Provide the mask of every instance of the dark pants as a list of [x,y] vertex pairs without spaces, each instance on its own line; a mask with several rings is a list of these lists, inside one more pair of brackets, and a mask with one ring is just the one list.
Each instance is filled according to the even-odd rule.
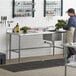
[[[68,58],[75,54],[76,54],[76,49],[74,48],[68,47],[68,51],[67,55],[68,53],[67,58]],[[73,42],[76,42],[76,28],[75,30]]]
[[67,58],[69,58],[73,55],[76,54],[76,50],[74,48],[68,47],[68,51],[67,55],[68,53]]

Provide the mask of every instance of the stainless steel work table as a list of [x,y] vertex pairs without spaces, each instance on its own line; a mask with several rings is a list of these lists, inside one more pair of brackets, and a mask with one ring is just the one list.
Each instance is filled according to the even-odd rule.
[[[43,34],[41,35],[46,34],[53,34],[55,32],[47,32],[49,31],[44,32],[40,31],[41,32],[31,33],[25,33],[27,34],[19,33],[15,33],[7,32],[7,35],[9,35],[9,42],[8,47],[9,45],[9,52],[8,50],[9,54],[9,59],[11,59],[11,52],[14,51],[12,52],[17,52],[19,54],[18,57],[18,61],[20,61],[21,55],[20,54],[22,53],[20,53],[22,49],[20,43],[21,45],[21,37],[31,35],[39,35]],[[19,39],[17,40],[19,40],[18,49],[12,49],[11,46],[11,40],[13,34],[15,37],[15,35],[18,36]],[[15,50],[19,50],[20,51],[15,51]],[[25,47],[24,49],[26,49]]]
[[76,42],[75,42],[71,44],[68,43],[64,44],[64,52],[65,64],[65,76],[67,76],[67,66],[76,68],[76,60],[74,63],[74,61],[67,63],[67,52],[68,48],[67,50],[68,47],[75,48],[76,48]]
[[[31,33],[24,33],[26,34],[20,33],[15,33],[7,32],[7,35],[9,35],[9,59],[11,59],[11,51],[19,53],[18,57],[18,61],[20,61],[21,55],[20,57],[21,53],[20,53],[23,48],[21,48],[21,37],[31,35],[43,35],[43,40],[48,40],[48,36],[50,40],[51,41],[53,42],[53,46],[50,47],[53,47],[53,56],[54,54],[54,48],[57,46],[54,46],[54,41],[59,40],[62,38],[62,35],[59,34],[61,34],[65,32],[66,31],[57,31],[56,32],[54,31],[55,32],[51,31],[53,32],[49,31],[42,32],[44,31],[37,31],[39,32]],[[15,37],[15,35],[18,36],[19,39],[17,40],[19,40],[18,49],[12,49],[11,46],[11,38],[13,34]],[[61,48],[61,47],[59,47],[57,48]],[[15,50],[20,50],[18,51]],[[26,49],[25,47],[24,49]],[[63,46],[62,48],[63,49]]]

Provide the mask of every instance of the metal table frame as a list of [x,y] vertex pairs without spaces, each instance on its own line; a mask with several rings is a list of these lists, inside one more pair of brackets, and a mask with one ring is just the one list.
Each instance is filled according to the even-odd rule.
[[11,40],[12,36],[13,35],[17,35],[19,38],[19,47],[18,45],[19,49],[17,50],[19,50],[18,54],[19,52],[19,56],[18,61],[20,61],[20,36],[21,38],[20,34],[18,34],[8,33],[10,38],[9,39],[9,59],[11,59],[11,51],[15,51],[11,49],[11,42],[12,38]]
[[[60,41],[60,39],[53,40],[49,40],[47,38],[43,40],[46,40],[43,42],[51,45],[50,42],[47,41],[52,41],[52,46],[53,44],[52,48],[53,46],[53,57],[55,53],[55,48],[58,48],[63,49],[63,45],[62,47],[60,46],[55,46],[55,41]],[[58,33],[62,34],[62,36],[61,40],[63,40],[62,46],[65,42],[66,44],[65,38],[66,40],[66,31],[65,30],[61,31],[58,30],[57,32],[56,30],[54,34]],[[63,52],[63,57],[64,55],[64,50]],[[65,34],[65,35],[64,36],[64,34]]]
[[[17,52],[18,54],[18,60],[20,63],[21,54],[21,50],[22,50],[20,43],[21,45],[21,37],[27,35],[25,36],[30,35],[37,35],[50,34],[54,34],[56,32],[52,32],[46,31],[48,32],[43,32],[31,33],[22,34],[20,33],[15,33],[7,32],[7,36],[8,34],[10,38],[9,37],[9,42],[8,47],[9,45],[9,52],[8,50],[9,54],[9,59],[11,59],[11,52],[14,51],[12,52]],[[11,46],[11,41],[12,35],[14,35],[18,36],[19,40],[19,42],[18,49],[12,49]],[[54,46],[55,42],[54,44],[54,41],[52,41],[53,44],[54,45],[49,47],[53,47],[53,56],[54,54],[54,49],[55,47],[58,48],[64,49],[62,47]],[[27,48],[22,49],[24,50]],[[15,51],[18,50],[20,51]],[[62,31],[61,33],[63,33]],[[41,48],[40,46],[39,48]],[[59,33],[60,33],[60,32],[59,31]],[[28,49],[29,49],[29,48],[28,47]]]
[[[9,52],[8,50],[9,54],[9,59],[11,59],[11,53],[12,51],[18,53],[18,61],[20,62],[21,55],[21,51],[22,49],[20,43],[21,45],[21,37],[27,35],[25,36],[30,35],[34,35],[47,34],[53,34],[55,32],[44,32],[32,33],[28,33],[24,34],[16,33],[7,32],[7,35],[9,35],[9,42],[8,47],[9,45]],[[12,36],[13,35],[14,35],[18,36],[19,40],[19,42],[18,49],[12,49],[11,46],[11,42],[12,38],[11,40]],[[25,49],[27,48],[23,48],[23,50]],[[20,51],[15,51],[18,50]],[[41,48],[40,46],[39,48]],[[30,49],[29,47],[28,49]]]

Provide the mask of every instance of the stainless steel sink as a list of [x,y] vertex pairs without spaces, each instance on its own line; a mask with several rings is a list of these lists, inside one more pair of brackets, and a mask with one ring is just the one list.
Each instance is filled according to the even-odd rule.
[[55,32],[51,34],[43,34],[43,40],[54,41],[58,41],[62,40],[62,33],[57,32],[54,30],[50,31],[51,32]]
[[52,32],[56,32],[56,30],[46,30]]

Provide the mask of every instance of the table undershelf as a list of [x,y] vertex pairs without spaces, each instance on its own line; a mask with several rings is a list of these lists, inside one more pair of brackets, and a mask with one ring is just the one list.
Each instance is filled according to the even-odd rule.
[[75,62],[71,62],[66,64],[68,66],[76,68],[76,60]]

